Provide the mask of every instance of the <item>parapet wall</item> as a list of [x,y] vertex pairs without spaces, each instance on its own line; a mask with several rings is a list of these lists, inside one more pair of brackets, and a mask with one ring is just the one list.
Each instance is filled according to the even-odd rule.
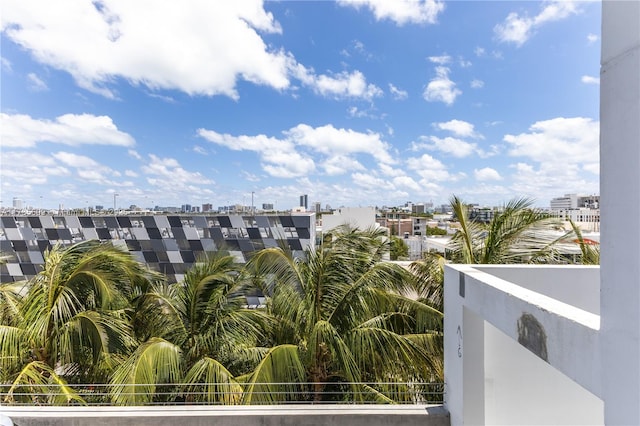
[[283,406],[210,406],[150,407],[10,407],[0,408],[5,415],[10,415],[15,425],[26,426],[152,426],[202,426],[214,424],[221,426],[322,426],[326,425],[367,426],[449,426],[449,416],[442,406],[400,405],[315,405]]

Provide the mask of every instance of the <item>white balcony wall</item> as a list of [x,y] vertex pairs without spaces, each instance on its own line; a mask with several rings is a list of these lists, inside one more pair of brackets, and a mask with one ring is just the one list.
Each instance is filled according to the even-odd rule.
[[602,400],[583,388],[489,323],[484,322],[484,363],[485,425],[604,425],[604,409]]
[[486,424],[604,424],[604,407],[600,398],[601,388],[599,340],[599,315],[571,304],[577,301],[592,311],[597,310],[598,294],[596,286],[600,270],[596,267],[578,267],[455,265],[448,265],[445,270],[445,376],[447,384],[445,403],[451,414],[451,425]]

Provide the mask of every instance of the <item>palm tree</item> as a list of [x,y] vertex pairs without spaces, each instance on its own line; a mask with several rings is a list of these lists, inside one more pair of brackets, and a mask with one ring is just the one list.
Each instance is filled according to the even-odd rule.
[[[57,396],[49,398],[51,402],[68,402],[81,400],[66,384],[68,380],[79,382],[103,383],[119,360],[134,344],[131,328],[124,310],[135,287],[153,278],[129,253],[110,244],[96,241],[85,241],[67,248],[57,246],[45,253],[44,268],[19,291],[3,291],[3,301],[11,304],[4,307],[0,329],[0,382],[12,384],[6,398],[11,401],[19,388],[30,389],[35,395],[47,389]],[[3,290],[10,290],[10,286],[3,286]]]
[[496,212],[488,225],[470,219],[468,207],[460,198],[454,195],[449,202],[460,227],[451,240],[451,249],[447,249],[446,258],[438,253],[426,253],[422,259],[411,264],[410,269],[416,275],[420,299],[439,310],[443,310],[443,298],[444,264],[448,261],[455,263],[480,264],[535,263],[551,263],[566,262],[556,249],[557,244],[566,241],[569,234],[558,236],[555,230],[559,225],[556,220],[543,211],[532,207],[533,201],[525,198],[513,199]]
[[525,198],[514,199],[505,204],[502,209],[496,212],[490,222],[486,225],[470,219],[467,205],[458,196],[453,196],[450,201],[454,213],[459,223],[460,228],[452,239],[452,255],[451,260],[457,263],[478,264],[523,263],[548,262],[557,260],[557,253],[553,250],[554,246],[560,239],[554,234],[550,232],[558,226],[557,220],[549,216],[546,212],[532,207],[533,201]]
[[[193,266],[186,274],[183,281],[175,284],[157,283],[134,299],[131,318],[140,345],[116,370],[112,377],[112,401],[117,404],[138,404],[161,400],[185,398],[190,402],[199,401],[211,403],[238,403],[242,396],[242,389],[235,376],[243,373],[261,359],[265,351],[255,348],[266,326],[267,317],[262,311],[247,309],[245,296],[249,287],[233,257],[220,251]],[[183,382],[186,386],[178,387]]]
[[[294,259],[289,252],[280,248],[263,249],[251,260],[249,266],[259,276],[264,277],[263,291],[268,297],[268,311],[276,320],[270,339],[271,347],[254,371],[245,377],[245,402],[275,402],[300,397],[300,393],[310,392],[312,400],[327,399],[326,392],[351,391],[356,400],[392,401],[410,398],[406,382],[424,382],[440,378],[438,355],[434,352],[440,332],[433,329],[443,316],[439,311],[403,295],[413,284],[409,272],[398,265],[381,261],[384,253],[388,251],[388,243],[382,231],[370,229],[363,231],[344,227],[325,239],[319,248],[307,250],[303,259]],[[269,383],[289,383],[286,387]],[[313,384],[308,389],[305,382]],[[362,382],[379,383],[368,385]]]
[[572,242],[577,243],[580,249],[580,253],[579,263],[583,265],[600,265],[600,254],[599,243],[592,240],[586,239],[583,236],[582,232],[577,224],[570,220],[570,224],[572,231],[571,235],[576,237]]

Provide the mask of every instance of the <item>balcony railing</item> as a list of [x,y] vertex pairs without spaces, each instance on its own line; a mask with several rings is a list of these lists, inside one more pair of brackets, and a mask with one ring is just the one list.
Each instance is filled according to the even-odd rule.
[[376,382],[344,383],[329,382],[325,383],[288,383],[222,384],[193,383],[173,384],[116,384],[49,384],[45,385],[33,384],[14,385],[0,384],[0,404],[14,406],[29,405],[52,406],[102,406],[125,405],[148,406],[191,405],[253,405],[288,404],[442,404],[445,390],[445,383],[384,383]]

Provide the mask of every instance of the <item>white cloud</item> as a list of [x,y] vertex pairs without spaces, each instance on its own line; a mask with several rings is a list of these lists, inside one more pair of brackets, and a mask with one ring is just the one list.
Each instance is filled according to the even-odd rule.
[[128,149],[128,154],[132,157],[138,160],[142,160],[142,156],[136,151],[131,149],[129,151]]
[[498,172],[494,168],[486,167],[481,169],[474,169],[474,176],[476,180],[481,181],[498,181],[503,179]]
[[481,57],[485,55],[486,53],[485,49],[483,47],[479,47],[479,46],[474,49],[474,52],[477,57]]
[[[296,177],[305,176],[315,171],[317,162],[328,175],[336,175],[363,168],[360,162],[352,156],[360,154],[371,156],[379,163],[392,165],[395,161],[389,152],[389,145],[381,139],[381,135],[373,132],[363,133],[348,129],[336,128],[331,125],[320,126],[315,128],[305,124],[300,124],[283,132],[283,138],[268,137],[264,135],[249,136],[245,135],[235,136],[204,129],[198,129],[198,135],[209,141],[233,150],[255,151],[260,156],[263,169],[272,176],[285,177]],[[315,154],[321,154],[321,158],[314,159]]]
[[357,118],[366,118],[375,119],[379,118],[378,116],[371,112],[371,108],[370,110],[362,110],[355,106],[352,106],[347,109],[347,111],[350,117]]
[[398,100],[404,100],[408,98],[408,92],[404,90],[402,90],[390,83],[389,85],[389,89],[393,99]]
[[452,58],[448,55],[444,54],[445,55],[437,56],[432,56],[428,57],[428,60],[433,63],[440,65],[445,65],[451,63]]
[[442,66],[438,66],[436,69],[436,77],[429,82],[423,93],[423,97],[430,102],[435,102],[437,101],[442,102],[448,105],[452,105],[455,101],[456,97],[463,93],[462,91],[456,88],[456,83],[449,79],[449,68]]
[[427,23],[434,24],[437,20],[438,14],[444,10],[444,2],[436,0],[396,0],[392,1],[382,0],[339,0],[338,4],[345,6],[350,6],[359,9],[364,6],[371,10],[378,21],[385,19],[391,20],[399,26],[409,23],[413,23],[422,24]]
[[462,57],[459,57],[458,64],[463,68],[467,68],[472,66],[472,62],[468,60],[466,60]]
[[343,155],[337,155],[329,158],[320,165],[325,171],[326,174],[330,176],[341,175],[349,172],[367,170],[361,163],[354,159],[349,156]]
[[594,77],[586,75],[585,75],[581,77],[581,79],[582,83],[586,84],[590,84],[599,85],[600,83],[600,78],[598,77]]
[[12,71],[12,62],[7,59],[3,57],[0,57],[0,64],[1,68],[7,72],[11,73]]
[[92,169],[99,168],[100,164],[94,160],[86,156],[76,154],[67,152],[60,152],[53,154],[54,158],[64,164],[76,168],[81,168]]
[[28,86],[30,90],[35,91],[47,91],[48,87],[45,82],[38,77],[35,73],[28,73],[27,76]]
[[198,145],[195,145],[192,150],[197,153],[201,155],[208,155],[208,151],[203,147]]
[[599,40],[599,36],[595,34],[591,33],[587,35],[587,40],[589,44],[592,44]]
[[396,188],[406,188],[413,191],[420,191],[421,189],[420,185],[412,178],[408,176],[399,176],[394,178],[393,179],[393,183]]
[[351,176],[354,184],[361,187],[368,189],[375,190],[383,189],[384,190],[391,190],[395,189],[392,183],[384,179],[376,177],[369,173],[353,173]]
[[[263,33],[280,34],[282,29],[271,13],[264,10],[263,0],[213,2],[206,0],[191,0],[188,7],[174,3],[143,0],[128,2],[105,0],[99,2],[75,1],[64,4],[64,13],[60,13],[59,4],[16,1],[4,2],[0,25],[5,36],[29,52],[40,63],[70,73],[80,87],[110,98],[118,98],[111,84],[120,78],[134,85],[145,86],[152,91],[178,90],[190,95],[212,96],[223,95],[238,99],[237,84],[240,80],[281,90],[291,89],[291,78],[299,79],[317,93],[324,96],[373,98],[383,93],[377,86],[368,83],[360,71],[318,75],[297,62],[291,53],[268,44],[261,38]],[[171,103],[172,99],[152,92],[151,96],[162,96]]]
[[424,179],[431,181],[446,181],[451,179],[451,176],[447,170],[446,166],[439,160],[428,154],[424,154],[420,157],[414,157],[408,158],[406,162],[408,169],[414,171]]
[[15,115],[0,113],[0,120],[2,124],[0,131],[0,138],[4,147],[32,147],[41,142],[50,142],[76,146],[83,145],[101,145],[132,146],[136,141],[128,134],[120,131],[109,116],[96,116],[88,114],[77,115],[73,114],[66,114],[58,117],[53,121],[45,119],[35,119],[27,115],[17,114]]
[[150,161],[141,168],[144,173],[149,176],[147,180],[149,184],[173,191],[186,190],[190,192],[197,190],[199,185],[213,184],[214,182],[198,172],[190,172],[186,170],[180,165],[178,161],[172,158],[161,158],[150,153],[149,157]]
[[2,167],[0,167],[0,176],[3,184],[10,183],[12,187],[18,184],[46,184],[50,176],[69,176],[71,173],[69,169],[59,164],[53,157],[44,155],[30,151],[10,151],[2,150]]
[[309,69],[300,64],[292,64],[291,69],[294,76],[301,81],[304,85],[309,87],[316,93],[326,97],[345,98],[360,98],[370,100],[383,95],[383,91],[374,84],[367,83],[365,76],[359,71],[354,71],[350,73],[345,71],[334,75],[316,75],[312,69]]
[[525,162],[519,162],[509,167],[515,172],[512,176],[512,183],[510,187],[511,191],[519,193],[546,202],[552,198],[567,192],[567,188],[576,188],[576,191],[587,193],[597,193],[599,189],[599,180],[596,175],[586,176],[581,172],[581,168],[575,164],[567,164],[561,168],[556,164],[549,164],[541,163],[536,166]]
[[511,147],[509,154],[513,156],[526,157],[543,164],[556,170],[559,175],[563,174],[562,169],[572,165],[576,166],[582,164],[597,164],[599,160],[599,123],[588,118],[578,117],[574,118],[558,118],[534,123],[529,129],[530,132],[517,135],[505,134],[504,139]]
[[69,167],[75,168],[78,177],[82,180],[103,185],[118,186],[123,185],[123,182],[119,182],[111,180],[112,177],[118,177],[122,176],[119,172],[115,171],[108,167],[103,165],[91,158],[86,156],[68,152],[61,151],[53,154],[52,155],[57,161]]
[[474,125],[468,122],[461,120],[453,119],[447,122],[443,122],[433,123],[433,126],[438,129],[448,131],[459,137],[464,137],[483,138],[481,134],[477,133],[474,128]]
[[473,154],[476,150],[476,144],[470,143],[456,138],[450,137],[440,138],[432,136],[428,138],[432,143],[424,146],[428,149],[436,150],[453,156],[459,158],[463,158]]
[[257,175],[250,173],[246,171],[242,171],[241,173],[242,175],[247,181],[252,182],[258,182],[261,180]]
[[390,165],[382,163],[379,163],[379,168],[382,173],[387,176],[393,177],[397,177],[401,176],[405,174],[405,171],[401,169],[395,168]]
[[271,14],[265,11],[260,0],[236,2],[212,2],[205,0],[193,0],[188,7],[174,3],[159,3],[151,0],[130,2],[105,1],[100,2],[74,1],[65,4],[64,13],[60,13],[60,5],[48,2],[39,3],[16,1],[3,3],[2,28],[6,36],[30,52],[39,61],[49,66],[69,72],[81,87],[111,97],[116,97],[107,84],[119,77],[136,84],[141,84],[153,89],[177,89],[192,95],[211,95],[222,94],[237,98],[235,84],[238,79],[282,89],[288,87],[287,69],[288,57],[285,52],[269,48],[258,33],[281,33],[281,28]]
[[198,135],[209,141],[236,151],[252,151],[258,153],[261,159],[263,169],[272,176],[286,178],[303,176],[315,170],[315,165],[314,160],[305,155],[302,155],[296,151],[293,143],[288,140],[282,140],[264,135],[249,136],[245,135],[235,136],[228,134],[221,134],[212,130],[198,129]]
[[389,146],[382,140],[380,135],[376,133],[363,133],[348,129],[338,129],[330,125],[323,126],[314,128],[305,124],[300,124],[285,133],[296,145],[310,147],[315,151],[327,155],[353,154],[358,153],[371,155],[380,162],[385,163],[395,163],[389,152]]
[[503,23],[497,24],[494,28],[494,32],[498,41],[512,43],[519,47],[523,45],[533,34],[539,27],[547,23],[564,19],[573,14],[578,13],[578,9],[575,2],[568,0],[544,2],[545,5],[538,15],[531,17],[525,15],[521,17],[516,11],[509,14]]
[[484,81],[477,79],[473,79],[470,84],[471,88],[477,89],[480,88],[484,87]]
[[128,177],[138,177],[138,173],[134,172],[136,171],[129,170],[125,170],[124,174]]

